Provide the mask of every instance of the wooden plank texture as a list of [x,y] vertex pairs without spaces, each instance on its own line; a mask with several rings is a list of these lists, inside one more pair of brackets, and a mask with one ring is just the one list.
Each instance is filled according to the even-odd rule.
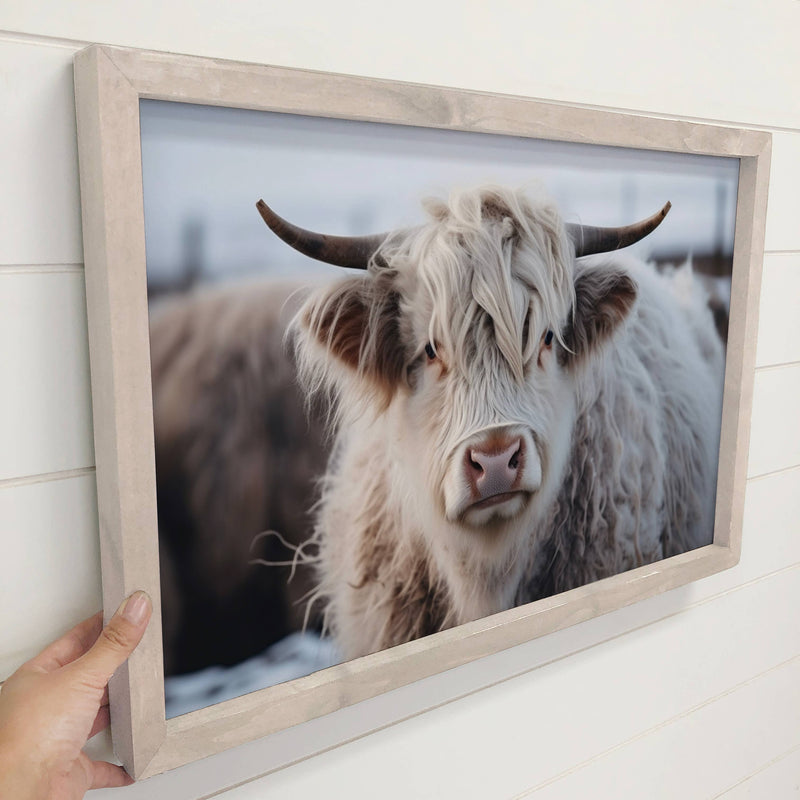
[[52,640],[101,607],[96,499],[94,475],[90,473],[76,477],[0,488],[0,539],[4,551],[0,564],[0,626],[2,645],[0,652],[0,681]]
[[22,270],[13,272],[0,270],[0,368],[4,389],[0,394],[0,480],[93,466],[92,421],[84,282],[82,270],[55,272]]
[[795,253],[765,254],[764,268],[761,293],[757,355],[756,364],[760,367],[800,362],[800,268],[800,251]]
[[[577,791],[558,797],[708,797],[691,793],[692,782],[700,780],[704,758],[714,756],[718,788],[725,788],[725,774],[736,774],[734,765],[724,770],[725,743],[735,744],[737,753],[753,747],[756,761],[743,763],[745,774],[782,742],[797,741],[799,636],[792,609],[800,594],[800,570],[794,569],[721,597],[672,619],[630,634],[429,713],[284,770],[225,795],[235,800],[292,796],[296,800],[306,800],[329,793],[354,799],[373,797],[377,790],[376,776],[392,776],[379,785],[384,799],[459,797],[463,800],[516,797],[566,773],[576,766],[620,746],[618,765],[637,763],[632,740],[651,729],[688,713],[688,723],[718,739],[721,749],[702,752],[703,736],[698,729],[689,743],[696,752],[686,774],[676,773],[667,785],[673,793],[660,794],[652,769],[682,762],[669,748],[648,753],[642,769],[624,769],[619,781],[628,781],[638,790],[652,782],[654,794],[644,791],[611,793],[612,784],[599,785],[600,794]],[[790,659],[794,659],[772,688],[757,684],[748,700],[725,707],[724,720],[703,723],[698,706]],[[773,720],[776,728],[765,749],[756,751],[749,726],[761,736]],[[355,780],[360,765],[368,765],[369,780]],[[717,635],[720,618],[727,620],[724,639]],[[776,595],[788,601],[776,610]],[[745,724],[736,726],[737,712]]]
[[76,47],[45,47],[0,37],[0,103],[3,110],[3,123],[0,130],[0,264],[31,264],[80,263],[82,259],[75,112],[73,98],[72,60]]
[[8,30],[158,50],[427,83],[581,103],[754,124],[800,128],[800,110],[783,89],[790,76],[796,75],[796,32],[800,26],[800,9],[795,1],[765,0],[755,15],[747,4],[733,8],[727,0],[708,0],[704,4],[675,0],[666,10],[626,1],[603,7],[583,0],[541,5],[502,1],[491,4],[471,4],[467,13],[455,0],[411,0],[389,10],[357,0],[343,0],[334,6],[315,0],[286,4],[241,0],[232,6],[220,0],[175,0],[167,5],[146,4],[137,15],[120,14],[112,5],[90,3],[77,12],[57,0],[42,0],[36,3],[7,2],[0,14],[0,26]]

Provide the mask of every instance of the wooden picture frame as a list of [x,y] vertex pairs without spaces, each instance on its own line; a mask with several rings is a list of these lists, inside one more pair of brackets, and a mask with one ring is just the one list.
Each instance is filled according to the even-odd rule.
[[[116,752],[132,776],[144,778],[350,705],[378,694],[712,574],[737,564],[740,552],[771,141],[769,133],[540,102],[530,99],[93,45],[75,55],[75,79],[104,603],[108,614],[134,589],[145,589],[154,600],[155,616],[142,644],[111,682],[112,730]],[[169,720],[165,719],[159,592],[159,569],[139,111],[141,98],[219,106],[675,152],[724,156],[739,159],[740,167],[714,539],[713,544],[579,588]]]

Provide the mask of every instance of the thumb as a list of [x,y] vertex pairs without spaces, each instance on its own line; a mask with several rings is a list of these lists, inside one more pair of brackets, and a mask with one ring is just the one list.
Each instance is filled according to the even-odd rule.
[[104,628],[94,645],[74,664],[79,664],[92,675],[100,679],[104,685],[120,665],[125,662],[141,640],[151,616],[152,606],[149,596],[144,591],[137,591],[127,598]]

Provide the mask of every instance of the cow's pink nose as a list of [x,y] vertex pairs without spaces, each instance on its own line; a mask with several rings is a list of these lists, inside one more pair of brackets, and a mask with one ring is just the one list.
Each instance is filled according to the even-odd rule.
[[521,437],[513,440],[510,444],[502,443],[498,447],[476,446],[468,450],[466,472],[471,485],[481,499],[508,492],[513,491],[522,466],[524,451],[523,441]]

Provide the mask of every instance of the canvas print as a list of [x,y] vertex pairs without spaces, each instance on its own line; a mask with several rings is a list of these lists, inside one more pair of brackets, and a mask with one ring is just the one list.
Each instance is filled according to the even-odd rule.
[[679,554],[712,543],[739,160],[151,101],[140,102],[167,716],[175,716]]

